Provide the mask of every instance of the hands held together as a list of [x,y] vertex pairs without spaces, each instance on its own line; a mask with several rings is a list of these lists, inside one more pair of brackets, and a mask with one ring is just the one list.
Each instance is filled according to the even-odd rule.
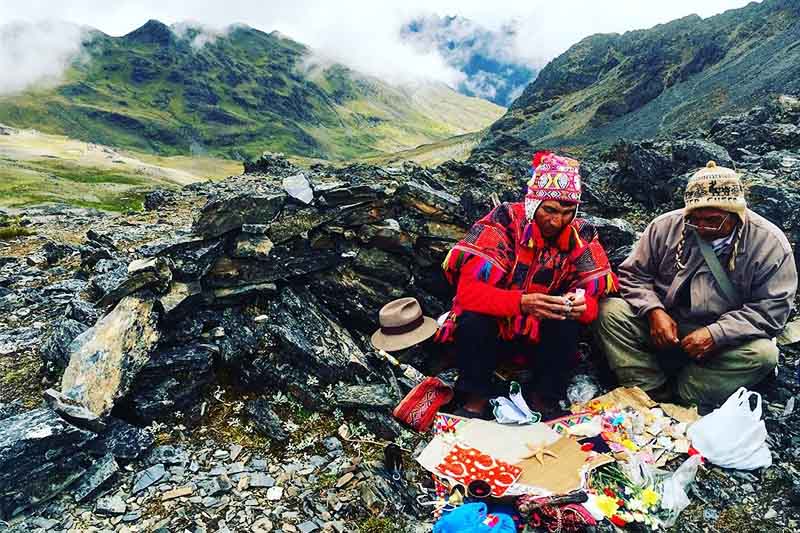
[[537,318],[541,319],[564,320],[569,319],[574,320],[581,316],[586,309],[586,302],[584,294],[572,293],[562,296],[552,296],[547,294],[537,293],[523,294],[520,304],[520,307],[523,314],[530,314]]
[[708,328],[702,327],[690,333],[682,339],[678,339],[677,323],[662,309],[655,309],[649,313],[650,333],[652,341],[657,349],[664,349],[679,346],[693,359],[701,360],[707,357],[715,349],[715,343]]

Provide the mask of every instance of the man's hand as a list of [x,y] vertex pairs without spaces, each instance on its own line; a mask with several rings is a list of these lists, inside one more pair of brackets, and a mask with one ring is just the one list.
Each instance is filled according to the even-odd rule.
[[664,309],[659,308],[651,311],[648,316],[650,327],[650,334],[652,341],[657,349],[664,349],[678,345],[679,341],[676,323]]
[[566,296],[567,299],[572,302],[572,308],[568,312],[567,318],[572,320],[576,320],[585,312],[587,307],[585,295],[582,293],[578,294],[574,293],[568,293]]
[[[529,294],[523,294],[520,304],[520,308],[523,314],[529,314],[541,319],[565,320],[568,317],[570,309],[574,305],[568,305],[568,299],[562,296],[555,296],[539,293],[533,293]],[[583,306],[585,309],[585,301]]]
[[681,340],[681,346],[688,355],[694,359],[701,360],[707,357],[715,349],[715,344],[708,327],[703,327],[692,332]]

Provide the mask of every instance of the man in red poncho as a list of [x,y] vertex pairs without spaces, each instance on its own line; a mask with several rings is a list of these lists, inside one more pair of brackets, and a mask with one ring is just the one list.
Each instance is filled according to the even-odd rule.
[[458,283],[452,309],[435,339],[439,342],[453,342],[460,376],[455,388],[464,395],[465,402],[459,413],[466,416],[485,416],[489,398],[506,392],[495,389],[492,377],[499,361],[504,358],[524,355],[532,371],[533,380],[528,391],[535,407],[552,406],[562,397],[575,359],[580,325],[592,322],[598,315],[598,299],[616,289],[616,280],[594,226],[575,216],[582,195],[578,161],[546,152],[534,155],[531,178],[524,202],[504,203],[476,223],[467,234],[448,254],[442,266],[451,283]]

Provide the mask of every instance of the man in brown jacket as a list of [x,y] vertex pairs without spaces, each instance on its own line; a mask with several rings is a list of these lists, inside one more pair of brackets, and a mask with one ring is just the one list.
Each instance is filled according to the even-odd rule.
[[[684,196],[685,208],[661,215],[650,223],[632,253],[620,266],[619,274],[621,298],[606,299],[601,305],[595,332],[607,355],[611,367],[623,386],[639,386],[659,402],[674,399],[687,403],[717,404],[741,386],[751,386],[766,377],[777,365],[778,351],[773,339],[783,329],[793,305],[797,284],[797,273],[790,244],[781,230],[746,207],[743,188],[736,172],[709,162],[708,166],[697,172],[688,183]],[[702,253],[700,238],[705,243],[706,253],[716,255],[718,268],[731,282],[720,284]]]

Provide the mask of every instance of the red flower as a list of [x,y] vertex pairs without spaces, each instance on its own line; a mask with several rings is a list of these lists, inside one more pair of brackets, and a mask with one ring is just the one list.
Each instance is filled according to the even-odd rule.
[[617,515],[613,515],[610,519],[612,523],[619,527],[625,527],[628,523],[625,521]]
[[608,487],[605,487],[603,490],[604,494],[609,497],[612,498],[618,498],[618,497],[614,491]]

